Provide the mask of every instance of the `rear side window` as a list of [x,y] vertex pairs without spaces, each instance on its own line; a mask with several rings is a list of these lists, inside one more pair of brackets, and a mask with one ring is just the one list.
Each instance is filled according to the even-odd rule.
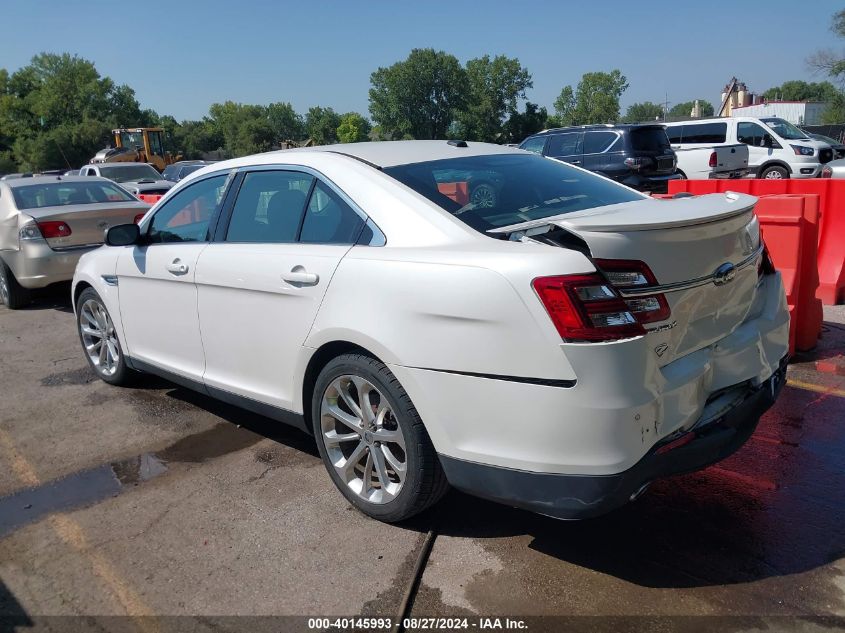
[[343,244],[350,244],[355,243],[364,224],[364,220],[332,190],[319,181],[314,188],[306,211],[301,233],[300,241],[306,243]]
[[125,191],[111,183],[99,181],[100,182],[61,182],[22,186],[11,188],[16,206],[19,210],[71,205],[84,205],[111,202],[128,202],[137,200]]
[[274,243],[291,243],[296,241],[302,215],[314,178],[307,174],[291,171],[262,171],[247,173],[241,185],[232,213],[226,237],[227,242]]
[[552,135],[549,140],[547,154],[550,156],[561,157],[574,155],[582,153],[582,142],[583,134],[580,132],[567,133]]
[[526,140],[520,145],[520,149],[537,153],[542,153],[544,147],[546,142],[546,137],[534,137]]
[[152,219],[148,232],[148,240],[153,243],[187,242],[206,241],[210,220],[222,200],[228,175],[222,174],[189,185],[167,200],[156,212]]
[[614,132],[604,131],[585,132],[583,154],[592,154],[601,153],[607,150],[611,147],[618,137]]
[[717,144],[726,142],[727,127],[727,123],[715,123],[689,124],[675,128],[669,128],[673,131],[679,128],[681,132],[681,136],[680,140],[673,140],[673,134],[670,132],[669,138],[672,143],[696,144]]
[[470,226],[481,232],[496,228],[602,206],[642,200],[643,196],[631,189],[558,161],[535,155],[518,154],[475,156],[417,163],[384,168],[384,172],[428,199]]
[[630,132],[631,148],[636,151],[653,152],[658,152],[671,150],[668,136],[664,128],[660,127],[644,127],[634,129]]

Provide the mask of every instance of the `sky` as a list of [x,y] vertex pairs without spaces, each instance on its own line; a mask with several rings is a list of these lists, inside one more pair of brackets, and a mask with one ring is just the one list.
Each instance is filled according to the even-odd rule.
[[301,113],[314,104],[367,114],[370,73],[405,58],[413,48],[432,47],[455,55],[462,62],[485,54],[514,56],[531,72],[534,85],[526,97],[550,110],[563,85],[576,85],[584,72],[620,69],[630,84],[622,99],[622,107],[642,101],[677,103],[703,97],[717,106],[722,88],[734,75],[758,93],[789,79],[823,80],[807,71],[805,58],[820,48],[845,49],[829,30],[831,15],[845,6],[833,0],[750,0],[646,2],[628,0],[576,1],[425,0],[296,2],[260,0],[163,2],[3,0],[0,66],[12,72],[40,52],[72,52],[94,62],[101,74],[133,87],[142,106],[181,119],[201,119],[213,102],[231,101],[261,104],[287,100]]

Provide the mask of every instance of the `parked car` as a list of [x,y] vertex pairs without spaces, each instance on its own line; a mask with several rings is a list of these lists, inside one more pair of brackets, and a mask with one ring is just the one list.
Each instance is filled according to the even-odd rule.
[[821,178],[845,178],[845,159],[838,159],[828,163],[822,168]]
[[834,155],[834,159],[838,159],[845,158],[845,144],[831,137],[825,135],[807,132],[807,135],[812,139],[828,144],[833,149]]
[[668,180],[681,178],[676,171],[676,157],[670,146],[666,132],[662,126],[654,124],[620,124],[559,128],[543,131],[526,139],[520,144],[520,148],[580,166],[638,190],[664,194],[668,187]]
[[749,147],[743,143],[730,144],[724,143],[726,123],[711,123],[699,124],[693,121],[688,124],[673,125],[667,128],[667,135],[677,158],[678,171],[684,178],[693,179],[741,178],[748,174]]
[[[654,478],[701,468],[736,451],[753,431],[761,414],[774,402],[784,382],[789,320],[782,282],[762,244],[752,196],[730,193],[660,201],[571,165],[502,146],[458,141],[400,141],[337,145],[261,154],[210,165],[181,183],[139,223],[109,228],[106,247],[84,255],[77,268],[72,291],[82,351],[98,377],[117,386],[131,381],[134,371],[147,371],[313,433],[330,478],[351,504],[384,522],[402,520],[437,502],[449,484],[470,493],[557,517],[578,518],[601,514],[636,498]],[[457,199],[473,174],[498,176],[499,192],[492,207]]]
[[162,196],[173,186],[172,182],[165,180],[155,168],[146,163],[139,163],[123,162],[125,163],[90,164],[83,167],[79,173],[83,176],[97,176],[107,178],[121,185],[136,197],[142,194],[149,196]]
[[150,208],[110,181],[99,178],[37,176],[0,181],[0,302],[12,309],[20,308],[29,301],[30,290],[58,282],[71,280],[79,256],[102,245],[105,228],[130,222]]
[[686,133],[693,131],[695,126],[707,126],[707,134],[715,141],[710,144],[714,147],[739,143],[747,145],[749,149],[748,167],[757,178],[772,179],[795,178],[811,178],[819,176],[823,165],[832,159],[833,151],[828,144],[810,138],[802,131],[785,120],[774,117],[759,118],[749,117],[729,117],[665,123],[670,136],[675,137],[674,127],[683,127]]
[[198,160],[194,161],[181,161],[173,163],[167,166],[162,173],[163,178],[172,182],[179,182],[188,175],[202,168],[207,165],[212,164],[213,161],[207,161]]

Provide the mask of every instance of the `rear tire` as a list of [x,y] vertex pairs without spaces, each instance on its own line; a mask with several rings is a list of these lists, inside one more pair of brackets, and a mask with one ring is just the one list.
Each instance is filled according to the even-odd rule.
[[17,310],[27,305],[31,300],[30,292],[19,284],[11,270],[4,261],[0,260],[0,302],[12,310]]
[[431,441],[411,400],[397,379],[383,363],[365,354],[344,354],[330,361],[319,374],[315,384],[311,405],[313,429],[322,460],[335,485],[351,504],[363,513],[379,521],[396,522],[407,519],[423,511],[438,501],[448,489],[448,483]]
[[759,178],[764,179],[789,179],[789,172],[783,167],[777,165],[773,165],[761,170]]
[[84,354],[89,365],[96,375],[105,382],[117,386],[124,386],[130,384],[137,374],[126,365],[125,357],[112,320],[100,295],[90,286],[81,292],[76,304],[77,328]]

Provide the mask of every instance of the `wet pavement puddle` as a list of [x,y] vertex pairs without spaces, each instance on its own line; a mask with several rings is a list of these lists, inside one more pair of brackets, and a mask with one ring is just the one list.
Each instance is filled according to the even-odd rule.
[[107,498],[116,496],[128,488],[153,479],[167,472],[173,463],[198,463],[247,448],[264,439],[261,435],[228,423],[221,423],[205,431],[182,438],[160,451],[144,453],[128,459],[113,462],[88,469],[30,488],[24,489],[0,498],[0,538],[13,532],[50,514],[92,505]]

